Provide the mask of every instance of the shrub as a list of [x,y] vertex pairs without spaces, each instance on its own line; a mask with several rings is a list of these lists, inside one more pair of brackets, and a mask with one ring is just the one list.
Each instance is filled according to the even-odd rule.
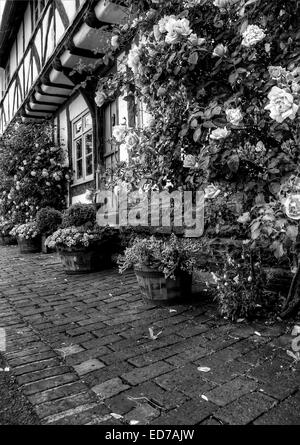
[[64,165],[64,154],[62,148],[53,144],[53,129],[49,122],[35,123],[21,123],[17,121],[8,127],[0,143],[0,168],[1,172],[0,185],[0,213],[6,216],[16,224],[25,223],[35,219],[38,210],[48,206],[63,210],[66,206],[65,199],[68,182],[71,176],[69,168]]
[[96,210],[94,206],[89,204],[76,203],[68,208],[63,214],[62,223],[62,227],[65,228],[73,226],[78,227],[87,225],[92,227],[96,221]]
[[9,235],[11,230],[12,230],[14,226],[13,222],[10,221],[3,218],[0,221],[0,235],[4,236],[8,236]]
[[266,291],[267,277],[262,267],[261,260],[259,253],[251,251],[250,247],[244,244],[242,249],[236,249],[229,253],[223,253],[223,257],[220,262],[218,272],[212,274],[217,286],[216,299],[218,303],[221,315],[233,320],[246,317],[252,317],[262,310],[274,308],[273,293]]
[[166,278],[174,278],[177,271],[182,270],[191,274],[195,265],[197,264],[197,259],[200,252],[200,245],[197,241],[185,239],[180,239],[173,234],[168,238],[158,238],[153,236],[149,238],[144,238],[136,237],[130,247],[126,248],[124,255],[119,257],[119,269],[120,273],[134,266],[138,268],[144,266],[163,272]]
[[38,212],[36,216],[36,220],[38,229],[41,234],[45,235],[49,235],[58,229],[58,228],[62,221],[62,213],[59,211],[53,208],[49,207],[45,207]]

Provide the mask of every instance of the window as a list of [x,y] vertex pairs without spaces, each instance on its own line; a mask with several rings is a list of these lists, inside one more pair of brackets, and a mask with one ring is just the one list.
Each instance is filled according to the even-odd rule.
[[40,15],[46,4],[46,0],[32,0],[31,5],[32,3],[32,29],[34,29],[37,22],[40,16]]
[[74,179],[74,183],[79,183],[89,181],[93,179],[94,167],[93,144],[92,123],[92,119],[90,113],[86,113],[76,120],[73,124],[73,162],[75,174]]

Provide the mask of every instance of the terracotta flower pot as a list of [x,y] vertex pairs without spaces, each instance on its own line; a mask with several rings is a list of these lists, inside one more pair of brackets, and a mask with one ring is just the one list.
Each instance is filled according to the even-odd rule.
[[18,244],[20,252],[21,253],[26,254],[33,253],[37,253],[41,251],[41,242],[40,238],[27,239],[23,238],[18,238]]
[[141,268],[136,268],[134,269],[141,292],[144,299],[159,302],[183,299],[185,297],[189,297],[191,293],[192,279],[192,275],[184,272],[180,271],[175,275],[175,279],[165,278],[163,273],[145,266]]

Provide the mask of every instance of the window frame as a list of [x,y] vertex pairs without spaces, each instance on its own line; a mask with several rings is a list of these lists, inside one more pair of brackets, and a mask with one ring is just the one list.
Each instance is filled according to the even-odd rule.
[[[72,124],[72,150],[73,168],[74,174],[73,181],[73,185],[77,185],[92,181],[94,178],[94,140],[93,129],[92,116],[90,112],[86,110],[80,115],[73,119]],[[87,158],[91,157],[92,161],[92,172],[89,174],[87,174]],[[91,150],[88,154],[86,148],[87,147],[86,138],[87,134],[91,136]],[[79,179],[77,176],[78,173],[77,162],[80,159],[82,163],[82,175]],[[78,160],[77,154],[77,141],[81,140],[81,156]],[[89,116],[91,120],[91,126],[85,128],[84,123],[87,116]],[[75,130],[75,125],[79,123],[81,121],[81,127],[80,131],[76,135]]]

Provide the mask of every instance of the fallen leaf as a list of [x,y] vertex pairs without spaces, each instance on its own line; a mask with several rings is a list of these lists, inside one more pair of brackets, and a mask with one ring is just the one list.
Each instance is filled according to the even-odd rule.
[[237,323],[240,323],[244,321],[246,319],[242,318],[238,318],[240,319],[237,319]]
[[156,340],[159,336],[160,334],[161,336],[162,331],[160,331],[156,334],[154,336],[154,332],[152,327],[149,328],[150,337],[152,340]]
[[254,334],[258,336],[262,336],[260,335],[262,334],[257,331],[255,331]]
[[201,398],[206,401],[208,401],[208,399],[205,395],[201,395]]
[[123,416],[119,414],[114,413],[110,413],[110,416],[116,419],[120,419],[124,417]]
[[197,370],[203,372],[207,373],[208,372],[212,369],[208,367],[198,367]]
[[300,333],[300,326],[296,325],[295,325],[292,331],[291,335],[294,336],[299,335]]

